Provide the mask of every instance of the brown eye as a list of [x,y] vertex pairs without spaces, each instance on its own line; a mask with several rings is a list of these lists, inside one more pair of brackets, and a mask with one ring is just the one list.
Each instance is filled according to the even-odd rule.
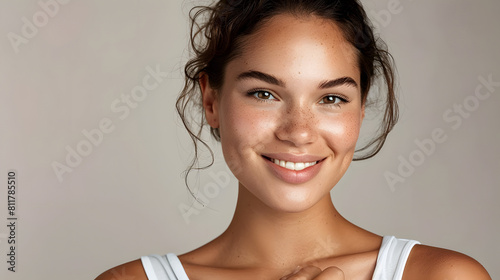
[[340,97],[332,95],[330,95],[322,98],[320,102],[322,104],[338,104],[345,103],[346,101],[346,100]]
[[268,100],[276,99],[270,92],[266,91],[256,91],[252,93],[250,93],[254,96],[259,99]]

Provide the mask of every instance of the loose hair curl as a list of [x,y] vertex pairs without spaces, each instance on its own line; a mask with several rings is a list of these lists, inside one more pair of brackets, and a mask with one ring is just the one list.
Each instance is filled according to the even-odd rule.
[[[394,89],[395,83],[395,75],[393,58],[388,52],[385,43],[374,35],[373,28],[362,6],[358,0],[221,0],[210,6],[197,6],[190,10],[191,27],[190,40],[190,47],[194,57],[186,63],[185,70],[185,85],[176,102],[177,111],[193,142],[195,150],[194,157],[185,175],[186,186],[189,173],[192,169],[203,169],[212,165],[214,161],[214,155],[208,144],[201,137],[203,128],[207,123],[203,112],[202,99],[199,83],[200,74],[208,74],[210,86],[217,91],[223,86],[226,65],[241,53],[242,46],[244,37],[253,33],[275,15],[286,13],[298,16],[314,15],[334,22],[340,27],[346,40],[356,49],[360,74],[360,85],[362,102],[366,104],[369,91],[375,79],[379,77],[383,78],[385,89],[385,109],[381,125],[373,138],[365,145],[355,151],[364,153],[352,160],[364,160],[372,157],[380,151],[389,133],[397,121],[398,117],[398,107]],[[210,163],[202,167],[198,167],[199,143],[208,149],[211,155]],[[216,140],[220,141],[219,129],[211,128],[211,134]]]

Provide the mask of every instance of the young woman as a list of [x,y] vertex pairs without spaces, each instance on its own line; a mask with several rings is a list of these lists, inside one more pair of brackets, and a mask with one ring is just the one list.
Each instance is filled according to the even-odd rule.
[[[330,192],[344,174],[353,159],[370,87],[376,77],[382,77],[386,86],[386,107],[380,135],[359,151],[364,153],[357,159],[369,158],[379,151],[397,119],[397,106],[393,91],[394,77],[390,56],[375,37],[360,3],[355,0],[260,0],[237,1],[223,0],[210,7],[198,8],[193,17],[192,45],[196,56],[186,66],[186,86],[178,101],[179,112],[196,144],[202,129],[194,127],[186,115],[199,105],[214,137],[221,142],[225,160],[239,182],[238,201],[232,222],[224,233],[206,245],[183,255],[148,256],[114,268],[100,275],[97,279],[252,279],[405,279],[491,279],[483,267],[473,259],[457,252],[421,245],[415,241],[376,235],[352,224],[339,214],[332,203]],[[197,22],[203,18],[205,23]]]

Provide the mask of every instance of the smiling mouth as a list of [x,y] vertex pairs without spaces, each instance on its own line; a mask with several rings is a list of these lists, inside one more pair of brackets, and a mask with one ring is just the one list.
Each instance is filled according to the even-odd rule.
[[286,161],[267,157],[263,157],[275,164],[284,168],[295,171],[300,171],[312,166],[313,166],[320,162],[321,161],[305,162],[296,162]]

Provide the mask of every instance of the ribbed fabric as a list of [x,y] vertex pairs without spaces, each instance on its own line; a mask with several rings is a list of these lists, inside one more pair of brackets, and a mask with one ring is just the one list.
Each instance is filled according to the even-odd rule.
[[[393,236],[384,236],[378,255],[375,271],[372,280],[401,280],[408,257],[413,246],[420,243],[418,241],[403,239],[398,239]],[[144,256],[141,259],[144,269],[149,280],[189,280],[185,271],[180,261],[176,255],[170,253],[163,256],[156,255]]]

